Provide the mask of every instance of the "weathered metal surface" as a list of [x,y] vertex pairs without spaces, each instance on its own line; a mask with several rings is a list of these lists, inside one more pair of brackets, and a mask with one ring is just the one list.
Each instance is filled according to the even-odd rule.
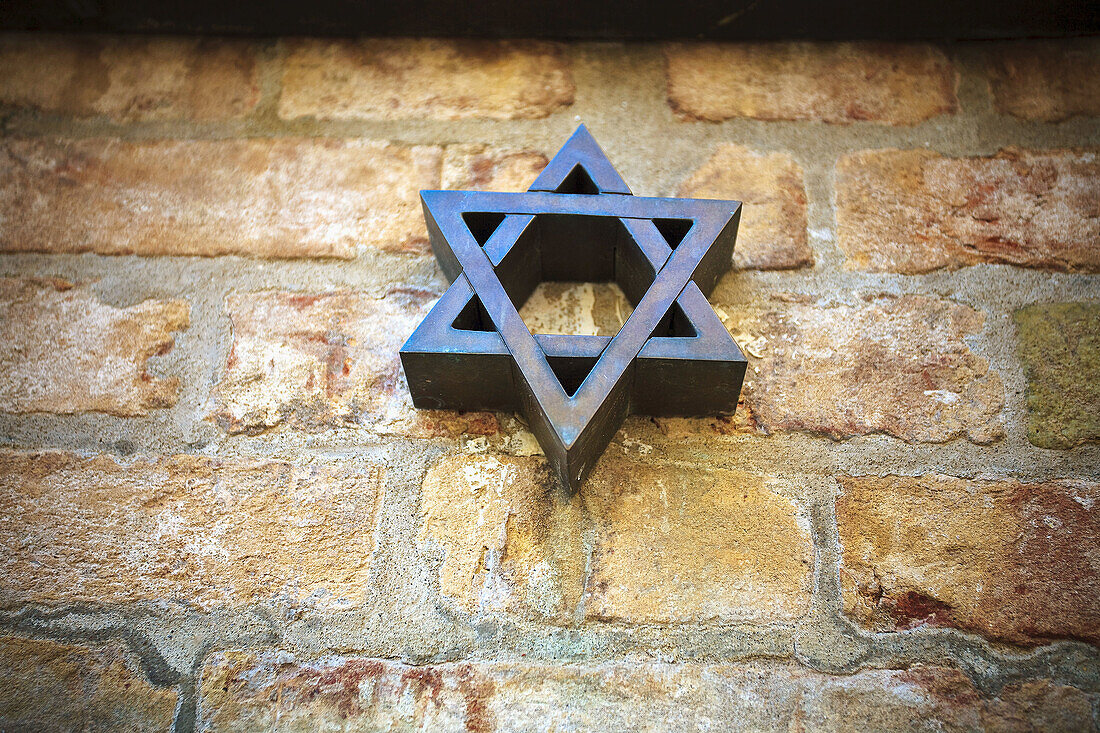
[[[420,408],[517,411],[523,415],[564,485],[572,492],[578,488],[627,415],[703,415],[734,412],[747,365],[744,356],[705,299],[730,264],[742,204],[732,201],[634,197],[585,127],[581,126],[525,193],[421,191],[432,249],[452,285],[400,350],[414,405]],[[517,311],[537,285],[545,280],[616,281],[635,308],[615,337],[531,334]]]

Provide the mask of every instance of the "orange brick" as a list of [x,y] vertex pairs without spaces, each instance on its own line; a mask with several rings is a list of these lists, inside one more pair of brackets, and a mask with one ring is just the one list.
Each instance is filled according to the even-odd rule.
[[573,103],[574,87],[570,64],[559,45],[534,41],[367,39],[352,41],[308,40],[291,42],[278,111],[285,120],[311,116],[318,119],[442,119],[487,118],[498,119],[541,118]]
[[210,39],[26,35],[0,35],[0,103],[81,117],[102,116],[118,121],[145,121],[176,120],[209,121],[241,118],[251,113],[261,99],[255,46],[250,42]]
[[788,269],[813,265],[813,254],[807,242],[807,202],[802,169],[792,157],[784,153],[757,154],[741,146],[724,144],[719,146],[711,158],[680,187],[679,195],[694,198],[712,198],[742,201],[744,205],[739,226],[733,263],[740,269]]
[[1097,644],[1100,640],[1100,517],[1095,506],[1100,500],[1100,484],[1089,481],[1060,480],[1026,484],[1015,480],[983,481],[930,475],[922,477],[839,477],[842,490],[836,509],[839,536],[843,551],[841,577],[845,612],[866,627],[883,632],[929,625],[955,627],[997,640],[1037,645],[1053,639],[1075,639]]
[[83,731],[122,730],[138,733],[171,730],[179,697],[178,690],[153,687],[141,672],[139,664],[116,642],[89,646],[0,635],[0,675],[5,680],[0,689],[0,730],[44,731],[79,730]]
[[1100,163],[1095,152],[1067,150],[1037,151],[1009,149],[991,157],[949,158],[927,150],[869,150],[843,156],[837,164],[836,189],[838,244],[847,256],[847,268],[912,274],[989,262],[1052,270],[1100,272]]
[[466,455],[445,457],[429,468],[422,489],[420,541],[425,548],[439,548],[444,555],[439,570],[440,592],[469,613],[506,611],[544,620],[570,621],[581,597],[585,559],[579,497],[569,500],[555,491],[543,458],[485,455]]
[[451,145],[446,148],[443,164],[442,184],[446,189],[518,192],[526,191],[549,161],[542,153],[526,150],[504,150],[482,145]]
[[805,613],[810,602],[814,554],[806,514],[790,496],[790,482],[781,479],[702,467],[654,465],[622,458],[610,452],[602,457],[581,493],[597,530],[585,596],[585,612],[590,619],[651,623],[702,622],[790,622]]
[[714,121],[736,118],[768,120],[808,120],[842,124],[867,121],[909,126],[957,109],[956,72],[942,52],[930,46],[853,43],[823,44],[801,43],[709,44],[673,44],[666,47],[668,97],[672,108],[684,118]]
[[920,295],[884,296],[853,305],[816,301],[809,296],[791,296],[763,314],[739,314],[731,316],[750,357],[746,401],[757,424],[766,431],[795,430],[828,435],[836,440],[880,432],[910,442],[946,442],[963,436],[976,443],[989,443],[1002,437],[1003,382],[985,359],[972,352],[964,339],[982,329],[984,315],[964,305]]
[[441,149],[428,146],[409,147],[361,140],[288,139],[195,140],[139,142],[110,140],[8,140],[0,142],[0,216],[6,223],[0,234],[0,251],[85,252],[151,255],[242,255],[260,257],[354,257],[360,245],[395,252],[427,253],[427,240],[417,190],[439,187]]
[[1094,37],[1051,41],[1029,41],[1000,44],[990,51],[990,85],[997,111],[1024,119],[1048,122],[1058,122],[1077,115],[1100,116],[1100,43]]

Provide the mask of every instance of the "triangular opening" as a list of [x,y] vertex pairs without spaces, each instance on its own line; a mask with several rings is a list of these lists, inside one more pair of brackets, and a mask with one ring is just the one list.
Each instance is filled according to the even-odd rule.
[[495,331],[495,327],[479,297],[475,294],[470,299],[451,324],[452,328],[459,330],[474,331]]
[[598,361],[598,357],[553,357],[547,356],[547,362],[564,390],[570,398],[574,396],[584,381],[595,366]]
[[677,300],[668,310],[652,333],[650,337],[668,337],[691,338],[699,336],[698,332]]
[[658,218],[652,220],[656,227],[668,244],[671,249],[675,249],[683,240],[686,235],[693,225],[693,221],[689,219],[676,219]]
[[464,221],[478,244],[484,246],[489,239],[503,221],[506,215],[502,213],[488,212],[468,212],[461,215]]
[[576,164],[558,187],[555,190],[556,193],[567,194],[575,194],[594,195],[600,193],[599,188],[582,165]]

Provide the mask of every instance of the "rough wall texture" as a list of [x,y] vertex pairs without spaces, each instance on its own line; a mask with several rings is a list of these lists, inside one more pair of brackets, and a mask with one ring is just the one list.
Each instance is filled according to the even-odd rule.
[[[10,36],[0,40],[0,730],[153,730],[1097,730],[1100,713],[1100,217],[1098,41],[895,47],[881,44],[650,45],[286,40],[248,41]],[[580,121],[587,123],[637,194],[733,197],[747,202],[735,264],[710,299],[751,360],[738,414],[695,419],[628,419],[578,496],[561,496],[532,437],[513,415],[412,410],[396,350],[446,285],[428,251],[415,191],[426,187],[523,190]],[[613,333],[631,311],[617,287],[545,285],[522,310],[528,325],[547,332]]]

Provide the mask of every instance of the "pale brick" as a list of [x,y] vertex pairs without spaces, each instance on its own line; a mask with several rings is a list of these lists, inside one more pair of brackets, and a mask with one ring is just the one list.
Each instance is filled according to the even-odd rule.
[[208,121],[240,118],[252,112],[261,98],[256,49],[253,43],[215,39],[23,35],[0,35],[0,104],[84,117],[104,116],[117,121],[144,121],[177,120]]
[[442,169],[442,186],[447,189],[516,192],[525,192],[549,162],[547,157],[540,152],[503,150],[482,145],[451,145],[446,148]]
[[955,69],[942,52],[930,46],[856,43],[815,44],[803,43],[691,44],[670,44],[665,51],[669,103],[682,118],[715,121],[736,118],[768,120],[808,120],[842,124],[867,121],[909,126],[957,109]]
[[877,631],[893,631],[923,625],[950,626],[998,640],[1032,645],[1055,639],[1077,639],[1096,644],[1100,641],[1100,484],[1087,481],[1055,480],[1038,483],[969,480],[929,474],[923,477],[839,477],[841,492],[836,505],[839,539],[843,548],[841,578],[845,612],[864,626]]
[[784,153],[757,154],[739,145],[725,144],[719,146],[711,158],[680,186],[679,195],[692,198],[710,198],[742,201],[744,205],[740,221],[733,263],[740,269],[789,269],[813,265],[813,254],[807,242],[807,203],[802,169],[792,157]]
[[767,313],[736,315],[739,342],[745,344],[750,359],[746,399],[756,424],[767,432],[800,430],[841,439],[881,432],[911,442],[946,442],[962,436],[982,445],[1004,437],[1001,416],[1005,392],[1000,376],[989,369],[988,361],[972,352],[964,339],[981,330],[985,316],[969,307],[921,295],[869,297],[857,306],[812,300],[809,296],[792,296]]
[[569,621],[580,599],[585,564],[579,496],[570,500],[557,491],[542,458],[483,455],[446,457],[433,465],[426,475],[422,489],[420,543],[427,551],[437,547],[444,555],[439,571],[440,592],[469,613],[503,611],[558,621]]
[[594,664],[480,662],[411,666],[383,659],[332,657],[301,663],[278,653],[254,654],[231,651],[212,654],[202,670],[197,727],[198,731],[305,730],[424,730],[469,733],[547,730],[620,731],[784,730],[908,732],[918,730],[958,733],[975,730],[1024,730],[1077,731],[1093,729],[1092,708],[1097,696],[1043,679],[1008,685],[995,696],[984,695],[957,669],[917,666],[907,670],[867,670],[848,676],[832,676],[789,664],[760,662],[731,665],[640,661]]
[[806,513],[791,496],[792,486],[787,480],[705,467],[661,466],[626,459],[609,452],[600,460],[581,493],[588,512],[597,527],[585,595],[585,614],[591,619],[652,623],[685,622],[757,622],[792,621],[804,614],[810,602],[814,554]]
[[120,416],[146,415],[150,409],[174,406],[178,400],[179,380],[174,377],[159,379],[147,372],[149,358],[165,353],[173,348],[173,332],[189,327],[189,304],[182,300],[149,300],[123,309],[104,304],[85,286],[78,287],[61,280],[0,278],[0,411],[12,413],[49,412],[56,413],[103,412]]
[[1079,115],[1100,116],[1100,43],[1095,38],[1063,39],[1049,41],[1025,41],[1002,44],[990,50],[989,76],[994,105],[998,112],[1029,120],[1057,122]]
[[915,274],[942,268],[956,268],[985,262],[1064,271],[1100,272],[1100,162],[1094,152],[1069,150],[1038,151],[1007,149],[991,157],[949,158],[927,150],[870,150],[846,155],[839,160],[836,172],[838,241],[850,269]]
[[7,731],[171,731],[178,698],[178,690],[153,687],[141,672],[138,663],[117,643],[89,646],[0,635],[0,678],[5,681],[0,687],[0,729]]
[[1100,440],[1100,303],[1057,303],[1032,305],[1014,313],[1019,339],[1018,351],[1028,377],[1028,439],[1036,446],[1054,449],[1071,448],[1084,442]]
[[360,426],[381,432],[423,437],[464,433],[491,434],[498,429],[492,414],[414,410],[399,361],[399,348],[433,305],[438,294],[419,290],[394,290],[380,298],[349,291],[318,294],[271,292],[235,294],[226,299],[234,338],[222,378],[216,387],[216,418],[229,433],[257,432],[281,425],[306,430]]
[[[589,619],[637,622],[788,621],[799,617],[808,606],[812,584],[813,552],[805,512],[788,496],[789,482],[722,470],[656,467],[610,455],[604,457],[581,493],[568,500],[555,491],[542,459],[482,455],[449,457],[430,468],[423,486],[420,541],[427,548],[438,547],[444,552],[439,571],[441,593],[469,612],[503,611],[569,622],[584,586],[584,609]],[[585,568],[582,506],[597,527],[589,570]],[[775,545],[788,549],[776,555]]]
[[532,333],[615,336],[634,309],[619,286],[614,283],[578,283],[550,281],[540,283],[519,309],[519,314]]
[[244,460],[220,461],[198,456],[143,458],[122,464],[108,455],[85,459],[69,453],[0,453],[0,548],[0,603],[8,608],[24,605],[118,604],[142,601],[181,602],[200,608],[241,607],[267,601],[338,609],[362,603],[369,591],[377,509],[380,502],[382,470],[375,466],[350,465],[345,461],[298,466],[281,462]]
[[574,101],[574,86],[570,64],[560,46],[544,42],[422,39],[369,39],[337,41],[310,39],[290,42],[278,112],[285,120],[306,117],[335,120],[360,119],[400,120],[421,118],[436,119],[488,118],[494,119],[543,118]]
[[438,187],[442,150],[428,146],[402,146],[362,140],[285,139],[195,140],[136,142],[108,139],[72,140],[8,140],[0,142],[0,251],[91,252],[110,254],[290,257],[354,257],[358,247],[374,247],[393,252],[427,253],[427,240],[417,190]]

